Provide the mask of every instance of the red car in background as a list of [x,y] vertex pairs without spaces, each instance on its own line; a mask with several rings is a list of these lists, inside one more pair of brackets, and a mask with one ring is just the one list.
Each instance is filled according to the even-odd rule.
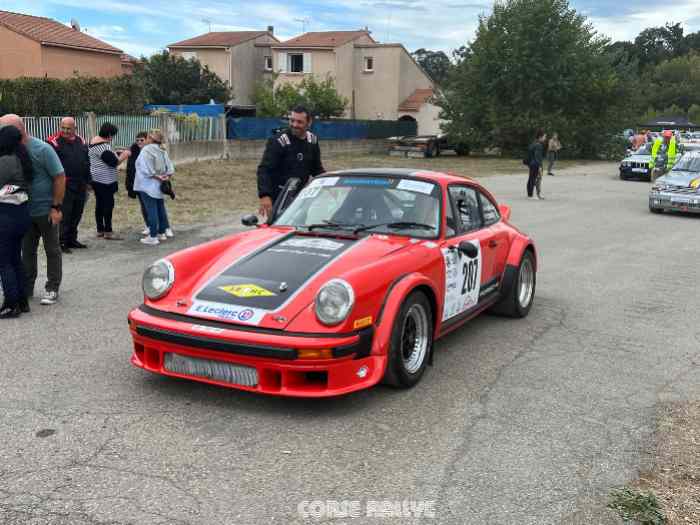
[[129,324],[134,346],[131,363],[151,372],[267,394],[308,397],[334,396],[366,388],[382,382],[398,387],[411,387],[420,380],[432,356],[434,341],[487,309],[514,317],[527,316],[535,295],[537,260],[534,242],[509,223],[510,211],[474,180],[442,173],[392,169],[335,171],[313,179],[270,224],[258,225],[256,216],[244,216],[244,223],[256,228],[177,252],[151,265],[143,275],[144,303],[129,313]]

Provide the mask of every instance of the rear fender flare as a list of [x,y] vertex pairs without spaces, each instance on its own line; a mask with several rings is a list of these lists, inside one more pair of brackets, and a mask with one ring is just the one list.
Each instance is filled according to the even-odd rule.
[[417,273],[401,275],[390,285],[379,312],[375,326],[375,336],[372,353],[376,355],[387,355],[389,349],[394,322],[405,299],[417,288],[426,288],[426,294],[433,308],[433,323],[434,335],[437,334],[438,320],[441,315],[442,306],[438,298],[438,294],[433,283],[424,275]]
[[526,250],[530,250],[534,256],[535,272],[538,268],[538,259],[536,250],[534,245],[530,239],[520,237],[515,239],[511,245],[501,283],[501,296],[507,296],[511,289],[515,281],[522,257]]

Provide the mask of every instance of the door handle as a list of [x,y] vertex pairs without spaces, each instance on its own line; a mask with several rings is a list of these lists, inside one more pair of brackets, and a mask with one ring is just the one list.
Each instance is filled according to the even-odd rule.
[[498,242],[494,240],[490,240],[488,243],[488,247],[490,248],[494,248],[498,246],[499,243]]

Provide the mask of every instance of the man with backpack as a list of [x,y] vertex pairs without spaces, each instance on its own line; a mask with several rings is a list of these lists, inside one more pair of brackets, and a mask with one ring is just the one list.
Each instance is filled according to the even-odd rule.
[[534,194],[536,189],[537,199],[544,200],[541,191],[542,167],[544,155],[544,146],[547,136],[542,129],[537,129],[535,140],[528,148],[527,157],[524,162],[529,167],[529,174],[526,187],[527,193],[529,199],[535,199]]

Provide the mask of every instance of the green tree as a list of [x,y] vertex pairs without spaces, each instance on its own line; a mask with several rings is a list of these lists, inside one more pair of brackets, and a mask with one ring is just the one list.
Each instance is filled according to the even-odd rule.
[[680,23],[673,24],[669,23],[662,27],[653,27],[643,30],[636,38],[634,42],[636,53],[642,67],[649,65],[655,65],[661,62],[681,55],[687,52],[686,44],[683,33],[683,29]]
[[691,122],[696,124],[696,125],[700,123],[700,104],[694,104],[689,108],[688,113],[688,118]]
[[299,84],[283,83],[275,87],[275,79],[269,79],[259,82],[256,86],[253,97],[257,115],[263,117],[282,117],[287,115],[290,109],[296,105],[305,105],[314,117],[324,118],[341,116],[348,104],[348,100],[340,95],[335,88],[333,79],[329,77],[319,82],[314,76],[307,76]]
[[446,80],[451,67],[451,63],[447,55],[442,51],[433,51],[421,48],[412,53],[412,56],[431,78],[436,83],[441,84]]
[[200,104],[207,103],[212,99],[217,102],[225,104],[232,96],[231,90],[219,77],[196,59],[187,59],[171,54],[166,50],[149,58],[142,59],[142,66],[134,74],[142,79],[145,89],[146,98],[148,103],[166,104]]
[[646,105],[658,109],[667,108],[673,105],[678,106],[684,115],[693,104],[700,104],[700,53],[692,52],[683,56],[664,61],[655,66],[648,69],[644,74],[641,82],[643,97]]
[[610,135],[629,124],[638,113],[631,108],[630,82],[633,72],[628,66],[616,66],[606,48],[609,42],[598,36],[584,17],[571,8],[566,0],[505,0],[495,3],[492,15],[480,18],[475,40],[468,47],[465,57],[452,72],[444,89],[444,97],[438,102],[442,107],[442,117],[448,121],[445,130],[473,147],[498,146],[507,151],[521,151],[532,139],[535,129],[540,127],[559,132],[568,154],[594,156],[603,136]]

